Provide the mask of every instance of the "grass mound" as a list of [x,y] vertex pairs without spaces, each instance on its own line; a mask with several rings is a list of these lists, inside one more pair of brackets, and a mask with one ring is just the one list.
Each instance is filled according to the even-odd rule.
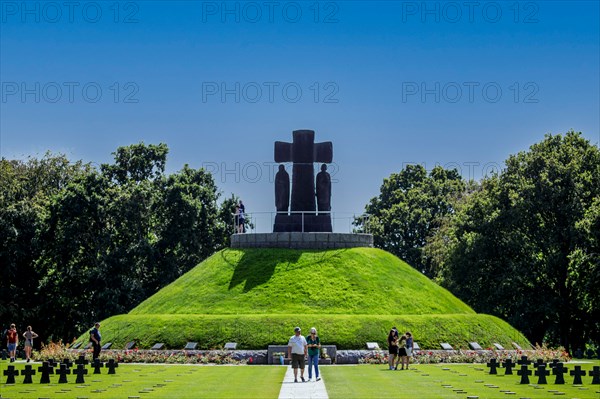
[[[324,342],[337,345],[339,349],[363,348],[366,341],[375,341],[383,345],[390,327],[396,325],[402,330],[411,330],[422,348],[439,348],[439,342],[448,342],[457,347],[467,347],[469,341],[476,341],[487,347],[496,341],[508,347],[514,341],[527,346],[526,338],[500,319],[486,315],[479,315],[457,298],[396,257],[384,251],[371,248],[355,248],[343,250],[229,249],[218,252],[132,310],[129,314],[111,317],[103,322],[102,332],[105,342],[112,341],[117,348],[134,339],[140,348],[147,348],[158,342],[165,342],[169,348],[180,349],[189,341],[197,341],[202,349],[218,348],[228,341],[237,342],[240,348],[264,348],[270,344],[280,344],[287,341],[295,324],[307,329],[316,326]],[[85,334],[79,340],[88,341]]]

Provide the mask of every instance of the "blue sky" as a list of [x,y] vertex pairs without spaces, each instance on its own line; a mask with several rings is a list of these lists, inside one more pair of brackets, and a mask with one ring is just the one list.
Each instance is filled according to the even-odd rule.
[[548,133],[563,133],[572,128],[596,144],[600,141],[600,10],[598,1],[380,2],[345,1],[269,2],[134,1],[26,2],[0,0],[0,155],[9,158],[23,158],[50,150],[95,163],[108,162],[116,147],[139,142],[169,144],[169,172],[179,170],[184,164],[211,169],[224,196],[234,192],[245,200],[248,212],[274,212],[272,176],[274,140],[290,141],[293,129],[315,129],[317,141],[334,141],[332,210],[339,215],[338,232],[348,228],[343,218],[362,211],[370,198],[377,195],[383,179],[410,163],[458,167],[465,178],[477,178],[500,167],[508,155],[528,148]]

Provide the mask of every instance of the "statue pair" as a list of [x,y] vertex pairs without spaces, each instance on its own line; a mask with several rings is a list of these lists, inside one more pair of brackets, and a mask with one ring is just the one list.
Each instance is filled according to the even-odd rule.
[[[280,164],[279,169],[275,177],[275,200],[277,212],[287,213],[290,202],[290,179],[284,165]],[[316,177],[316,191],[317,209],[319,213],[324,212],[329,212],[331,209],[331,179],[329,174],[327,171],[327,165],[323,164],[321,167],[321,172],[318,173]],[[292,212],[297,211],[310,211],[314,209],[314,204],[312,209],[295,209],[292,204]]]

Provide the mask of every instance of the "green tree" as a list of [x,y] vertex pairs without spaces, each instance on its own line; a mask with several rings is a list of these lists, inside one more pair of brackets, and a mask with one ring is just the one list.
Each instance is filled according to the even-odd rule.
[[444,284],[478,311],[499,315],[523,331],[532,341],[563,345],[567,348],[579,347],[588,339],[598,339],[598,310],[592,305],[598,298],[596,287],[600,286],[598,252],[598,199],[600,195],[600,151],[577,133],[571,131],[564,135],[547,135],[544,140],[525,151],[509,157],[504,172],[483,181],[481,190],[472,194],[450,223],[451,227],[438,231],[438,237],[430,242],[447,241],[446,252],[438,245],[437,267],[441,272]]
[[428,237],[432,235],[440,226],[444,216],[453,212],[453,204],[465,189],[465,183],[456,170],[446,170],[441,167],[437,166],[428,174],[424,167],[420,165],[408,165],[405,169],[385,179],[381,187],[379,196],[371,199],[370,203],[366,206],[366,213],[371,216],[365,226],[362,219],[358,219],[355,223],[362,230],[369,231],[374,237],[374,244],[378,247],[393,253],[427,275],[432,276],[434,272],[429,259],[423,256],[422,251]]

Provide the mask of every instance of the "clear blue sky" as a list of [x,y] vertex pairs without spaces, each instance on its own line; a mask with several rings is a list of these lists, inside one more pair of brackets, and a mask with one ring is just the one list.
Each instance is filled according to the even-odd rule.
[[477,177],[500,166],[509,154],[524,150],[548,133],[562,133],[575,128],[596,144],[600,141],[600,10],[598,1],[476,2],[364,2],[360,1],[318,2],[244,2],[158,1],[26,2],[1,0],[0,5],[0,154],[10,159],[42,154],[46,151],[63,152],[71,158],[101,163],[111,161],[110,153],[123,144],[167,142],[170,149],[168,171],[177,171],[186,163],[211,168],[224,195],[234,192],[245,200],[248,212],[274,211],[271,167],[274,140],[290,141],[293,129],[315,129],[317,140],[334,142],[333,212],[358,214],[378,191],[383,179],[409,163],[460,167],[464,177]]

